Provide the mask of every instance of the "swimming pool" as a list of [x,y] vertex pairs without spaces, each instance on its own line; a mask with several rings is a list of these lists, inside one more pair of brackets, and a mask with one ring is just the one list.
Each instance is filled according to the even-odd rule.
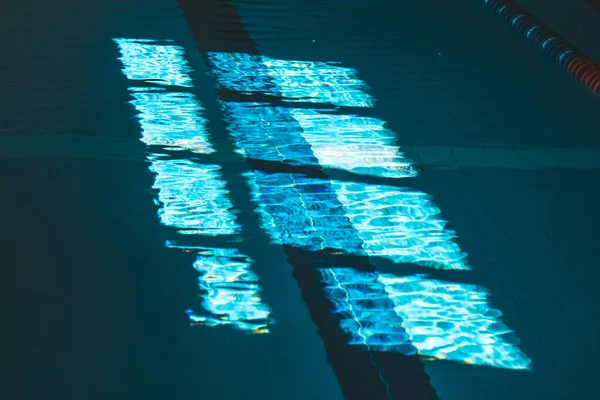
[[[9,227],[31,226],[35,215],[45,216],[36,231],[24,230],[13,248],[22,249],[33,240],[50,260],[39,284],[58,296],[47,318],[55,320],[38,335],[55,340],[40,347],[53,356],[41,357],[52,372],[44,379],[57,394],[65,390],[63,380],[78,381],[70,389],[74,397],[132,396],[137,397],[276,398],[585,398],[593,386],[590,377],[596,360],[594,311],[599,303],[593,289],[595,194],[598,170],[597,98],[529,46],[474,1],[457,5],[344,2],[183,2],[175,3],[109,3],[95,10],[71,11],[90,28],[65,46],[89,62],[51,77],[51,96],[36,99],[37,119],[6,118],[23,138],[4,138],[10,186],[26,203],[6,200],[8,208],[22,210]],[[38,270],[40,262],[24,259],[16,263]],[[74,128],[83,132],[73,139],[61,132]],[[60,92],[58,82],[67,82],[71,92]],[[58,97],[66,105],[49,112]],[[49,61],[61,57],[41,49]],[[15,172],[29,177],[24,184]],[[34,300],[44,292],[32,290]]]

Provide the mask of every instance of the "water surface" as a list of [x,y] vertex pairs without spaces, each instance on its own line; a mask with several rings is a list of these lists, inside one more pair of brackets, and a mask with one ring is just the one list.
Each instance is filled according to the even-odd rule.
[[9,5],[1,27],[9,39],[0,75],[5,91],[0,139],[4,186],[6,291],[10,299],[7,358],[12,366],[4,385],[8,398],[60,397],[64,398],[351,399],[593,398],[593,374],[599,362],[595,257],[600,137],[595,130],[598,100],[474,2],[410,4],[406,2],[173,1],[129,1]]

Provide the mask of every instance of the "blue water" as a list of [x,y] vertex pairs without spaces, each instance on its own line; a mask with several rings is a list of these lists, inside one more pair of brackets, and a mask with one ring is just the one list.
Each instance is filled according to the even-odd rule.
[[402,2],[194,2],[165,0],[151,3],[128,1],[65,5],[52,19],[41,6],[12,5],[7,34],[21,34],[8,47],[8,61],[0,70],[7,94],[2,116],[2,157],[6,237],[7,291],[10,298],[8,359],[14,367],[6,377],[7,398],[161,398],[418,399],[593,398],[598,361],[594,254],[600,138],[595,129],[598,99],[514,35],[475,2],[410,4]]

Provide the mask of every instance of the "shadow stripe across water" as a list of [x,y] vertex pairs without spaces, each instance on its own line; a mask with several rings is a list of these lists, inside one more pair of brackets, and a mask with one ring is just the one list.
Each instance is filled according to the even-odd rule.
[[[443,230],[445,221],[430,217],[440,212],[434,207],[428,207],[426,202],[411,201],[422,197],[418,195],[413,199],[408,191],[395,193],[391,188],[348,183],[343,184],[330,180],[311,179],[301,175],[260,172],[247,173],[264,226],[276,243],[310,252],[339,251],[349,255],[388,257],[397,262],[411,263],[443,269],[466,269],[465,256],[453,241],[454,233]],[[482,341],[482,349],[472,345],[464,354],[461,349],[469,339],[440,328],[443,338],[433,338],[422,343],[414,337],[420,354],[455,360],[467,363],[475,363],[513,369],[529,369],[532,361],[510,342],[503,337],[488,340],[496,333],[487,332],[493,324],[500,325],[481,316],[483,323],[474,325],[479,333],[469,334]],[[286,62],[261,61],[255,57],[247,61],[236,54],[232,66],[224,67],[218,64],[231,62],[227,55],[210,56],[220,83],[229,90],[270,90],[277,94],[267,68],[273,65],[277,68]],[[349,343],[366,345],[368,349],[387,349],[394,351],[412,347],[406,339],[398,348],[390,332],[369,331],[359,328],[360,341],[355,334]],[[271,113],[266,121],[259,118],[254,123],[259,131],[266,129],[283,119],[292,122],[296,119],[291,108],[279,113]],[[288,79],[274,84],[296,89],[299,97],[304,97],[303,76],[283,73]],[[302,144],[296,153],[290,154],[290,160],[301,163],[304,156],[311,160],[315,147]],[[277,139],[277,133],[257,135],[259,148],[272,148]],[[225,103],[225,109],[233,123],[232,133],[236,137],[236,120],[245,121],[244,112],[232,112]],[[301,137],[304,131],[291,122],[284,131],[292,137]],[[352,85],[347,96],[341,85],[337,92],[346,101],[355,105]],[[343,136],[330,143],[330,149],[343,144]],[[440,351],[428,352],[434,340],[441,347]],[[267,104],[252,103],[250,109],[268,108]],[[468,308],[467,299],[460,296],[457,302]],[[356,327],[363,327],[363,322],[355,315]],[[349,329],[348,320],[341,320],[341,327]],[[302,61],[291,61],[289,66],[302,65]],[[375,348],[368,345],[368,337],[372,338]],[[448,315],[448,329],[452,330],[451,319]],[[314,65],[315,69],[328,68],[324,65]],[[373,314],[375,319],[383,318],[383,314]],[[293,90],[287,96],[294,102]],[[331,117],[334,122],[344,115]],[[350,277],[357,271],[347,270]],[[471,318],[478,318],[476,309]],[[457,354],[452,348],[461,348]],[[393,310],[400,312],[398,304]],[[257,157],[265,156],[255,151]],[[330,84],[336,86],[335,78]],[[403,302],[408,297],[399,297]],[[508,327],[499,329],[508,332]]]

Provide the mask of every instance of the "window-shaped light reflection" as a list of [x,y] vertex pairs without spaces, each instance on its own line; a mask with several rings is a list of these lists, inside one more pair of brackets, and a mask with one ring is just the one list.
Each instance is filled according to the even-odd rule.
[[238,53],[208,53],[209,57],[213,64],[220,84],[229,89],[240,92],[259,92],[282,97],[289,101],[300,101],[318,103],[326,103],[339,106],[366,107],[372,107],[374,102],[371,96],[365,92],[366,84],[356,77],[356,70],[339,66],[332,63],[303,61],[289,61],[269,58],[263,56]]
[[340,326],[350,338],[349,343],[353,345],[364,345],[374,350],[398,352],[406,355],[415,354],[417,350],[410,342],[409,336],[402,328],[402,321],[394,310],[394,305],[388,296],[384,285],[377,281],[378,274],[371,273],[362,273],[354,270],[338,268],[339,269],[321,269],[322,274],[327,285],[324,291],[335,307],[334,312],[340,316]]
[[145,39],[135,39],[115,38],[114,41],[118,44],[121,54],[120,59],[124,66],[122,70],[126,77],[129,79],[149,82],[162,85],[173,86],[192,87],[192,80],[188,74],[191,70],[183,56],[184,51],[181,47],[169,44],[161,44],[157,41]]
[[258,284],[258,277],[251,271],[250,267],[252,260],[235,249],[229,249],[205,248],[200,250],[194,268],[201,274],[198,281],[202,294],[202,306],[206,313],[195,313],[189,309],[188,314],[193,323],[210,326],[223,325],[231,325],[239,329],[255,333],[268,333],[271,309],[260,299],[260,288]]
[[158,197],[162,207],[159,212],[162,223],[166,225],[186,230],[181,233],[209,235],[226,235],[236,233],[239,228],[232,210],[233,206],[229,198],[219,171],[220,167],[215,165],[194,163],[188,160],[157,160],[152,161],[150,169],[157,175],[153,188],[159,190]]
[[346,254],[376,256],[390,259],[395,262],[412,263],[438,269],[470,269],[465,259],[466,255],[454,241],[455,234],[445,228],[446,221],[439,217],[439,210],[424,193],[411,189],[309,178],[299,174],[269,174],[255,172],[246,175],[264,228],[276,243],[282,243],[311,251],[327,248],[334,249]]
[[[232,205],[217,165],[196,163],[190,160],[172,160],[155,154],[149,157],[151,164],[150,169],[157,175],[153,188],[158,190],[159,216],[163,224],[180,229],[179,233],[206,235],[231,235],[239,232]],[[202,304],[204,312],[196,314],[192,309],[187,312],[193,324],[212,326],[227,325],[253,333],[268,333],[268,325],[272,322],[270,318],[270,308],[260,300],[258,277],[249,269],[252,261],[235,249],[212,249],[179,245],[168,241],[167,247],[197,252],[198,256],[193,267],[200,273],[199,284],[202,294]],[[147,86],[129,88],[133,98],[131,102],[137,110],[142,130],[142,141],[148,145],[161,146],[168,150],[186,150],[197,153],[207,154],[215,152],[208,140],[204,119],[201,115],[202,107],[191,93],[168,91],[164,88]],[[192,81],[188,74],[191,70],[183,57],[183,48],[169,44],[165,45],[151,40],[139,39],[114,39],[120,48],[124,74],[128,79],[168,86],[192,87]]]
[[208,154],[215,151],[208,142],[204,118],[200,114],[203,110],[192,94],[151,90],[142,91],[138,89],[131,92],[135,100],[131,101],[139,113],[140,124],[142,128],[142,140],[145,144],[162,146],[170,150],[187,150],[198,153]]
[[284,244],[304,249],[308,251],[317,251],[325,249],[332,249],[351,254],[362,254],[361,243],[356,231],[344,213],[344,209],[326,180],[310,178],[303,175],[281,173],[269,174],[256,171],[246,174],[257,209],[261,219],[262,226],[269,235],[274,243]]
[[393,132],[384,128],[384,122],[378,119],[348,115],[327,114],[321,111],[306,109],[292,109],[281,107],[272,107],[265,103],[225,103],[224,104],[229,124],[229,128],[243,154],[251,158],[272,161],[279,161],[294,165],[312,165],[345,170],[361,174],[386,177],[415,177],[417,172],[411,167],[412,162],[405,158],[394,143],[395,139]]
[[439,217],[440,211],[426,194],[413,189],[349,182],[331,181],[331,187],[335,190],[338,199],[343,205],[345,212],[363,242],[363,248],[368,255],[388,258],[395,262],[416,264],[439,269],[470,269],[465,259],[466,255],[454,241],[455,232],[445,229],[446,221]]
[[302,130],[297,121],[292,116],[288,108],[272,107],[265,103],[236,103],[224,102],[223,106],[225,110],[230,132],[235,139],[240,152],[247,157],[267,161],[279,161],[294,165],[306,165],[319,166],[318,160],[312,153],[311,148],[302,135]]
[[324,167],[338,168],[361,174],[386,177],[416,177],[416,171],[411,168],[412,162],[406,159],[395,144],[395,134],[384,127],[385,122],[375,118],[362,117],[354,115],[345,115],[329,114],[321,111],[306,109],[291,109],[291,114],[299,123],[302,129],[302,136],[310,144],[315,157],[319,160],[319,164]]
[[[349,309],[360,309],[370,322],[379,321],[383,324],[388,319],[389,301],[393,303],[392,308],[401,320],[398,330],[402,335],[405,331],[409,336],[410,343],[417,348],[420,355],[437,359],[443,359],[470,364],[486,365],[500,368],[519,369],[531,369],[531,360],[518,348],[518,339],[510,329],[499,319],[501,312],[489,306],[486,291],[480,287],[426,279],[421,276],[398,277],[373,273],[360,273],[350,268],[321,269],[324,281],[327,285],[326,292],[338,311],[347,314]],[[377,348],[384,351],[397,351],[393,346],[398,339],[385,331],[375,338],[383,343]],[[365,335],[364,331],[360,331],[364,317],[355,312],[357,323],[349,324],[346,319],[342,319],[342,329],[354,329],[353,336]]]
[[403,320],[403,326],[409,334],[412,342],[419,350],[420,354],[436,358],[475,364],[515,369],[530,369],[531,361],[517,346],[519,341],[513,332],[498,318],[503,314],[498,310],[490,307],[487,301],[488,294],[486,290],[478,286],[431,280],[415,276],[401,278],[390,275],[381,275],[378,280],[385,285],[390,298],[395,303],[395,310]]

